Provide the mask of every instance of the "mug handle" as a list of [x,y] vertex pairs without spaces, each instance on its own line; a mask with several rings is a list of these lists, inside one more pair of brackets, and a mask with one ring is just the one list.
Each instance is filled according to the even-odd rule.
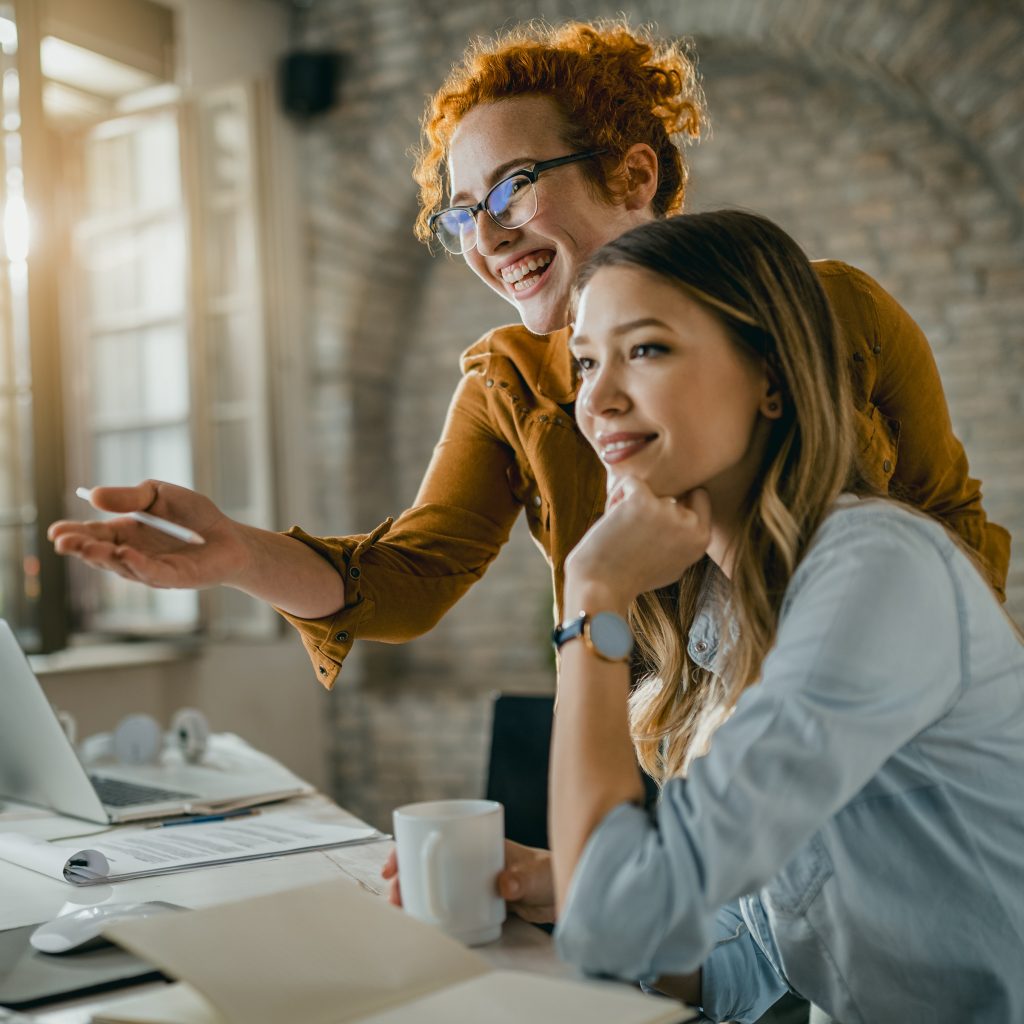
[[441,882],[440,859],[441,833],[435,830],[427,838],[422,849],[421,860],[424,874],[425,886],[425,900],[429,914],[439,923],[445,918],[445,912],[440,899]]

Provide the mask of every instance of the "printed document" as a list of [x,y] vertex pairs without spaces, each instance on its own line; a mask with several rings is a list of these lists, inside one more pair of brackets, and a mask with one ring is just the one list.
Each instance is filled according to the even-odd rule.
[[78,842],[48,842],[32,836],[8,832],[0,834],[0,858],[74,885],[88,885],[169,873],[188,869],[367,842],[384,837],[377,829],[310,820],[299,813],[281,811],[219,822],[174,825],[169,827],[119,829]]

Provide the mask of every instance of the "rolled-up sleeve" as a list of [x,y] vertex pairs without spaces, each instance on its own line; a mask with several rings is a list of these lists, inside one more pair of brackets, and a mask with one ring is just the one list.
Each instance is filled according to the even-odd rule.
[[313,548],[342,574],[346,591],[345,608],[319,619],[302,619],[277,609],[298,630],[320,681],[329,688],[334,684],[343,661],[357,638],[400,644],[427,632],[483,574],[503,546],[522,507],[512,493],[508,477],[516,455],[496,432],[487,408],[486,388],[477,374],[463,377],[450,408],[445,427],[413,506],[392,522],[389,518],[368,535],[345,537],[315,537],[295,527],[288,534]]
[[[609,813],[588,842],[554,934],[559,956],[580,966],[587,974],[636,980],[656,988],[657,978],[702,970],[702,1013],[711,1020],[755,1021],[787,991],[787,986],[752,938],[735,901],[712,913],[696,913],[671,920],[672,908],[661,896],[672,883],[664,874],[671,862],[659,853],[660,835],[643,810],[625,803]],[[619,909],[611,922],[607,907],[613,900]]]
[[756,1021],[789,990],[786,984],[753,938],[738,908],[735,902],[720,909],[715,920],[716,941],[703,963],[701,983],[702,995],[701,1012],[712,1021],[735,1021],[741,1024]]
[[708,754],[694,762],[688,777],[667,782],[654,817],[637,807],[623,804],[611,811],[591,835],[576,868],[555,936],[561,955],[587,972],[652,982],[659,976],[696,971],[717,949],[708,980],[708,1005],[724,1013],[751,1013],[779,990],[753,946],[723,944],[722,908],[767,884],[828,819],[858,792],[895,750],[947,711],[961,692],[958,594],[937,527],[908,521],[909,515],[855,509],[827,527],[828,537],[807,555],[791,585],[774,649],[764,663],[761,683],[744,692],[732,717],[720,728]]

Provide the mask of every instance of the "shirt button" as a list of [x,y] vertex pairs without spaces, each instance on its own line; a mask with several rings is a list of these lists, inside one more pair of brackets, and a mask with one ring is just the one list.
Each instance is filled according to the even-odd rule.
[[881,354],[882,350],[881,346],[876,344],[872,349],[873,354],[877,355]]
[[486,387],[491,388],[493,388],[494,384],[494,383],[493,379],[487,379],[486,382]]
[[891,472],[892,468],[892,461],[886,458],[883,462],[883,472],[887,473]]
[[701,640],[695,643],[694,648],[697,653],[704,653],[707,649],[708,645],[706,641]]
[[542,499],[540,495],[535,495],[533,499],[533,505],[538,508],[542,506]]
[[327,674],[327,669],[323,666],[319,666],[319,672],[322,676]]
[[354,566],[349,568],[349,576],[353,579],[359,579],[361,575],[361,572],[359,568]]
[[335,640],[339,642],[346,642],[349,638],[349,633],[346,631],[341,631],[335,634]]
[[546,414],[543,414],[538,417],[539,422],[543,423],[547,423],[549,418]]

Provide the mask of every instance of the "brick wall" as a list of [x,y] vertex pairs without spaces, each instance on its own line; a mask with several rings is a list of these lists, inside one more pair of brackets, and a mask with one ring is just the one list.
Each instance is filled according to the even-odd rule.
[[[710,102],[714,134],[692,154],[691,210],[726,204],[756,209],[782,222],[815,257],[844,258],[874,275],[909,309],[931,338],[955,422],[994,518],[1020,537],[1024,528],[1024,12],[1010,4],[913,0],[895,6],[880,0],[664,0],[633,4],[529,0],[514,7],[516,19],[614,16],[624,8],[636,21],[654,21],[664,34],[695,36]],[[484,290],[454,259],[432,258],[410,237],[416,202],[409,154],[424,101],[471,35],[504,25],[511,9],[492,0],[318,0],[305,17],[305,38],[352,55],[339,109],[304,132],[304,153],[310,292],[310,426],[324,440],[309,457],[316,518],[305,526],[324,533],[365,530],[406,506],[416,489],[457,377],[457,354],[483,331],[511,318],[512,309]],[[335,796],[380,825],[397,803],[440,795],[474,795],[482,789],[491,692],[549,690],[554,682],[545,638],[552,606],[547,568],[523,529],[487,576],[433,633],[400,649],[364,643],[349,661],[330,705],[335,722]],[[1024,560],[1018,554],[1011,570],[1010,607],[1024,622]]]

